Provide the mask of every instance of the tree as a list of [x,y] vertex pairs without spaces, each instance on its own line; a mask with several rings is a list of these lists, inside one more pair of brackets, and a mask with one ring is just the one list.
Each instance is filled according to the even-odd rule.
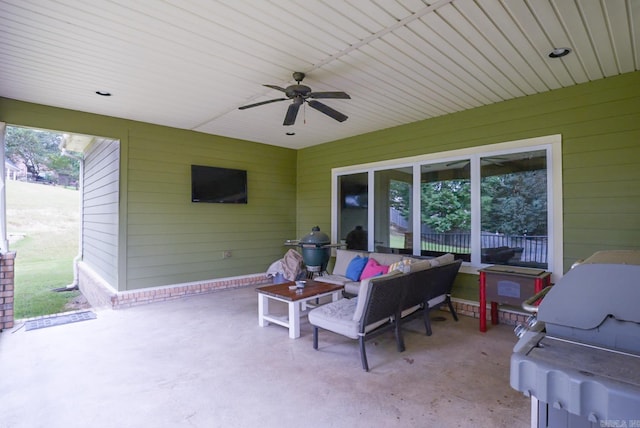
[[55,170],[59,174],[64,174],[70,176],[72,179],[77,180],[79,176],[79,161],[75,159],[68,156],[64,156],[60,154],[55,154],[50,157],[47,164],[49,169]]
[[546,170],[533,170],[486,177],[482,181],[482,227],[483,231],[496,232],[511,235],[547,235],[547,223]]
[[59,148],[63,138],[62,134],[53,132],[16,127],[7,127],[6,142],[6,156],[15,163],[24,163],[28,171],[34,179],[40,176],[44,170],[56,171],[56,173],[69,175],[72,179],[77,180],[79,173],[79,161],[62,155]]
[[406,219],[408,219],[410,215],[410,199],[411,185],[407,182],[395,180],[390,180],[389,199],[390,206],[395,209]]
[[455,231],[466,231],[470,230],[471,223],[470,200],[470,184],[469,180],[449,180],[435,182],[423,183],[421,187],[422,219],[422,223],[427,225],[436,232],[443,233]]

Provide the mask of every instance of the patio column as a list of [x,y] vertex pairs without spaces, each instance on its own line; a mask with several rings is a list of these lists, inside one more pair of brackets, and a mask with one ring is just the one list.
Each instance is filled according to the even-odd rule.
[[7,237],[6,216],[6,188],[5,184],[7,179],[6,175],[5,160],[5,141],[6,123],[0,121],[0,253],[4,254],[9,251],[9,245]]
[[14,323],[14,270],[15,264],[14,264],[16,253],[14,252],[5,252],[0,255],[0,332],[2,332],[5,328],[8,329],[12,328]]
[[16,253],[9,252],[9,245],[7,237],[6,218],[6,190],[5,185],[6,181],[5,160],[5,138],[6,124],[0,121],[0,333],[6,328],[12,328],[14,323],[14,262]]

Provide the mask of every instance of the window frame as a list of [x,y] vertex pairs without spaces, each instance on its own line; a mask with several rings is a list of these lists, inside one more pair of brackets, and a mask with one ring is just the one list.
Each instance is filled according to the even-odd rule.
[[[562,139],[560,134],[543,136],[447,151],[336,168],[331,170],[331,239],[337,243],[337,223],[339,206],[337,185],[339,176],[364,172],[368,173],[369,190],[368,218],[369,224],[374,224],[375,204],[374,175],[376,171],[394,168],[413,167],[413,198],[419,202],[421,166],[425,164],[454,161],[467,159],[471,160],[471,208],[472,212],[471,227],[471,262],[464,262],[461,271],[465,273],[476,273],[482,268],[489,265],[481,263],[480,234],[481,225],[480,212],[480,158],[508,153],[524,152],[545,149],[547,158],[547,201],[548,235],[548,270],[558,279],[563,275],[563,219],[562,176]],[[419,204],[414,204],[413,226],[414,230],[420,230]],[[369,227],[369,250],[373,251],[374,235],[374,228]],[[420,249],[420,234],[414,234],[413,249]]]

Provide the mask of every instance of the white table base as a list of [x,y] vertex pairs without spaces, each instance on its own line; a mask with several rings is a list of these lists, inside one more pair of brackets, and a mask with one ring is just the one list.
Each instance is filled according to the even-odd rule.
[[[258,323],[260,327],[264,327],[272,323],[285,327],[289,329],[289,338],[295,339],[300,337],[300,332],[301,316],[307,311],[308,307],[314,307],[307,302],[329,295],[332,295],[332,301],[336,301],[340,299],[342,295],[342,290],[335,290],[335,291],[319,294],[303,299],[292,301],[277,297],[264,294],[259,292],[258,295]],[[288,308],[288,316],[280,316],[269,313],[269,300],[271,299],[286,303]]]

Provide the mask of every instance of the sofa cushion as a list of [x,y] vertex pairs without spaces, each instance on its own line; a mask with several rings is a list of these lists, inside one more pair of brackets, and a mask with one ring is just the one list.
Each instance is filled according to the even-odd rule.
[[415,272],[428,269],[431,268],[431,260],[429,259],[422,259],[418,260],[415,260],[410,263],[409,268],[409,272]]
[[[337,333],[353,339],[358,339],[360,335],[359,333],[360,319],[362,318],[364,309],[364,303],[357,298],[351,299],[342,299],[315,308],[309,312],[308,319],[311,324]],[[365,332],[371,331],[389,321],[388,319],[383,319],[365,326]]]
[[454,262],[455,258],[454,254],[448,253],[443,255],[442,255],[432,259],[429,259],[430,262],[432,267],[447,264]]
[[352,281],[346,280],[348,281],[341,285],[344,285],[344,292],[350,295],[358,295],[360,289],[361,281]]
[[329,283],[339,285],[344,285],[352,281],[349,280],[349,279],[344,276],[331,274],[332,275],[325,275],[314,277],[314,281]]
[[409,315],[413,313],[422,308],[422,305],[415,305],[415,306],[405,309],[401,312],[401,318],[404,318]]
[[336,251],[336,258],[332,274],[342,276],[346,276],[347,267],[348,267],[351,260],[357,256],[365,257],[368,254],[365,252],[352,251],[348,250],[338,249]]
[[372,277],[386,274],[389,270],[389,266],[382,265],[372,258],[369,258],[361,274],[360,279],[361,280]]
[[395,276],[402,275],[402,272],[397,271],[393,271],[386,274],[365,279],[359,282],[345,283],[345,291],[353,295],[360,295],[363,289],[368,289],[370,281],[374,280],[380,280],[388,278]]
[[366,265],[368,261],[368,257],[357,256],[352,259],[347,268],[345,276],[352,281],[356,281],[360,280],[360,276]]
[[403,255],[399,254],[387,253],[380,253],[374,252],[369,254],[369,258],[373,258],[381,265],[390,265],[395,262],[399,261],[403,259]]
[[308,313],[308,319],[311,324],[343,335],[353,339],[358,339],[359,322],[353,317],[357,303],[357,299],[340,299],[340,300],[316,307]]

